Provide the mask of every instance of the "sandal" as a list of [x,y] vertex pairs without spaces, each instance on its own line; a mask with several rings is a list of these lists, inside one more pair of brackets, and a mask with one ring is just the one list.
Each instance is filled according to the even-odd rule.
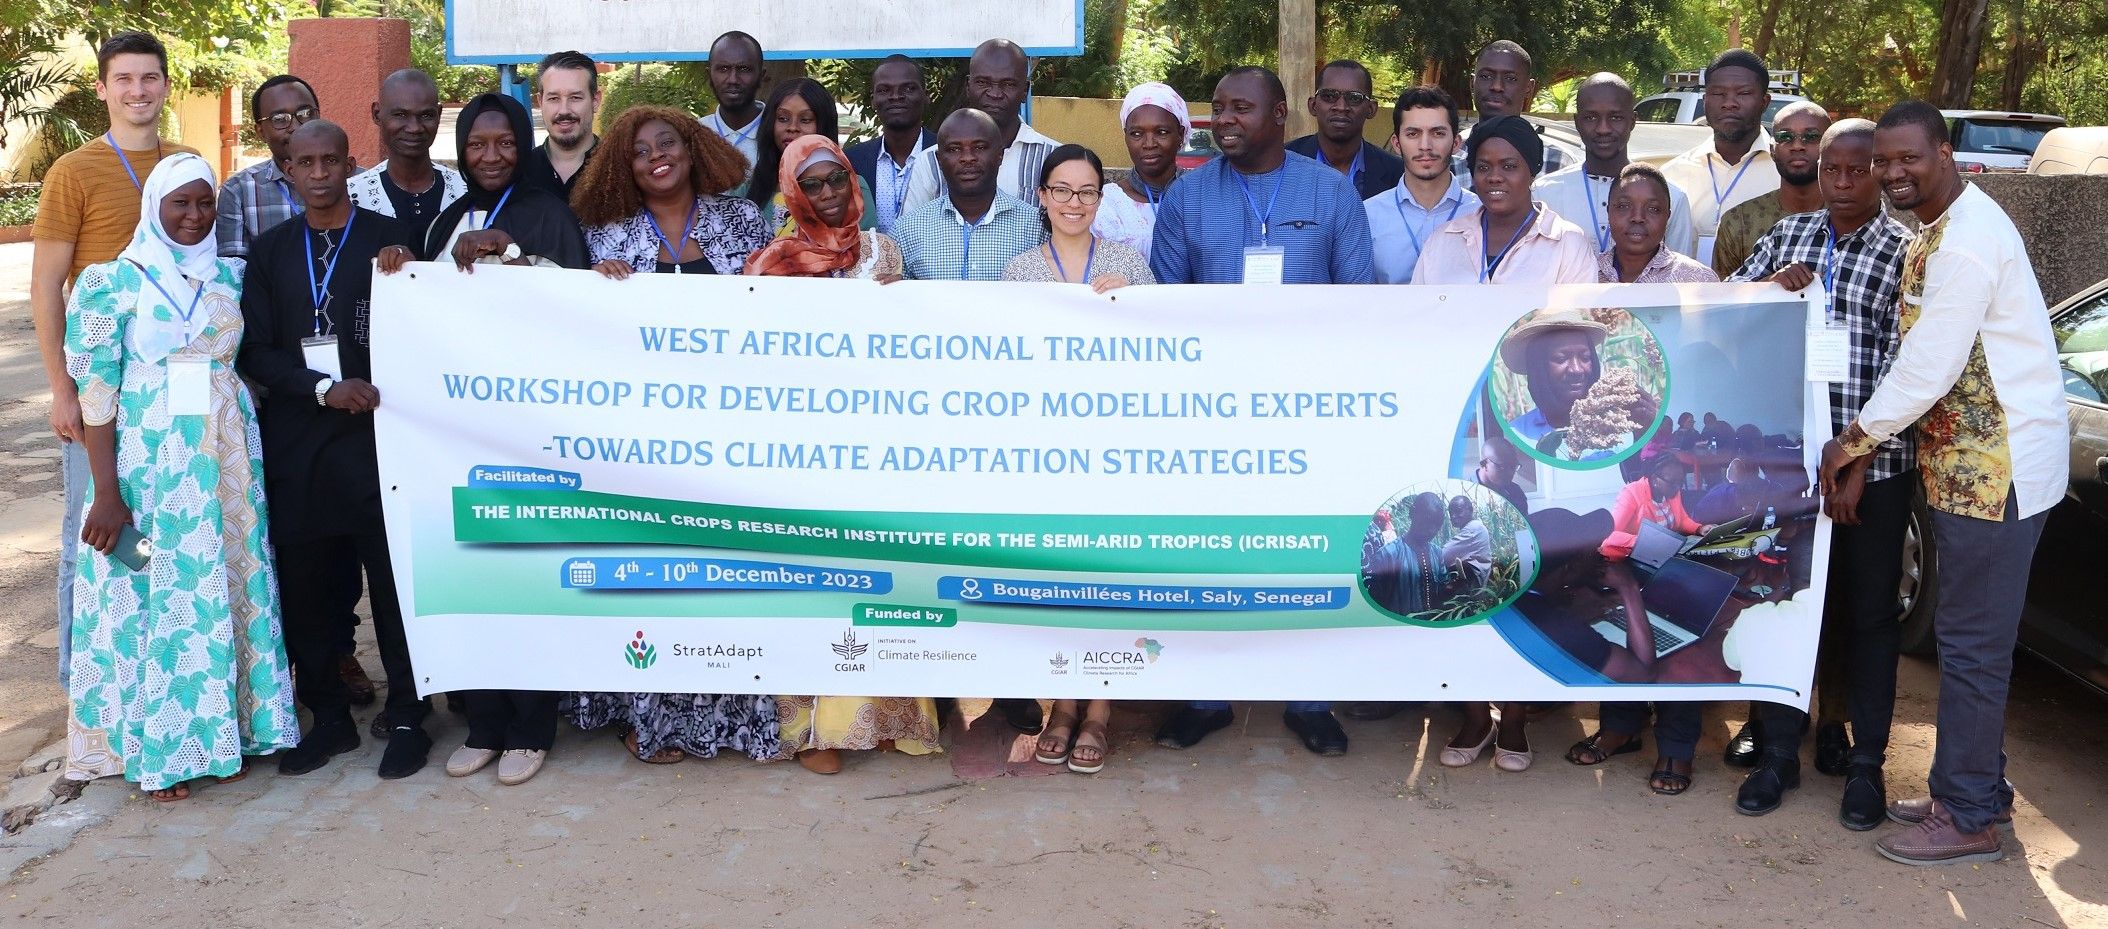
[[187,782],[177,784],[165,789],[149,791],[148,796],[157,802],[164,803],[170,803],[188,799],[192,794]]
[[[1692,776],[1688,773],[1680,773],[1673,769],[1677,761],[1665,758],[1658,758],[1656,768],[1650,775],[1649,786],[1654,793],[1666,796],[1680,795],[1689,789],[1692,784]],[[1690,761],[1685,761],[1681,764],[1689,765]]]
[[1565,755],[1566,760],[1578,766],[1589,766],[1600,765],[1612,757],[1638,752],[1641,748],[1641,739],[1636,735],[1620,736],[1625,740],[1616,747],[1606,751],[1601,742],[1606,735],[1615,736],[1619,734],[1600,731],[1574,744]]
[[1067,765],[1070,772],[1082,774],[1095,774],[1103,769],[1107,748],[1106,722],[1085,720],[1079,727]]
[[1076,717],[1065,714],[1055,714],[1047,720],[1035,746],[1035,758],[1039,763],[1051,765],[1060,765],[1067,762],[1076,727]]
[[237,772],[231,775],[214,779],[216,785],[224,785],[236,783],[245,779],[250,774],[250,767],[247,759],[245,758],[241,767]]
[[625,744],[631,754],[644,764],[663,765],[679,763],[685,759],[686,754],[677,748],[665,748],[646,758],[641,752],[636,732],[632,729],[624,737]]

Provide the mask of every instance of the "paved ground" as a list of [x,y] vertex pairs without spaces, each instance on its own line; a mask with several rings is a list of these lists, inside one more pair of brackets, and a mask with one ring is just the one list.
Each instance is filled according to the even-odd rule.
[[[1875,857],[1872,839],[1833,824],[1838,782],[1815,774],[1778,814],[1755,820],[1731,812],[1735,775],[1716,762],[1739,709],[1719,706],[1708,721],[1696,788],[1674,800],[1645,791],[1646,756],[1625,756],[1598,770],[1568,766],[1557,755],[1591,723],[1559,711],[1531,727],[1542,762],[1525,774],[1441,769],[1433,757],[1456,719],[1445,707],[1352,727],[1354,753],[1338,760],[1308,757],[1278,725],[1278,704],[1249,707],[1241,724],[1186,754],[1152,748],[1143,736],[1162,707],[1134,706],[1117,718],[1115,751],[1105,774],[958,780],[943,759],[858,757],[836,778],[726,758],[658,769],[629,761],[611,738],[566,731],[541,778],[505,789],[489,775],[450,781],[436,766],[404,782],[378,782],[374,744],[302,779],[259,774],[170,806],[150,803],[119,783],[100,782],[0,843],[6,885],[0,911],[30,925],[391,926],[1018,926],[1167,927],[1487,925],[1629,926],[2108,927],[2108,702],[2027,661],[2015,686],[2009,748],[2022,799],[2008,859],[1992,865],[1912,870]],[[0,772],[58,732],[63,698],[52,681],[50,592],[58,491],[26,310],[27,246],[0,246]],[[1936,681],[1924,663],[1906,660],[1890,790],[1918,793],[1931,744],[1930,712]],[[458,718],[440,714],[439,758],[463,735]]]

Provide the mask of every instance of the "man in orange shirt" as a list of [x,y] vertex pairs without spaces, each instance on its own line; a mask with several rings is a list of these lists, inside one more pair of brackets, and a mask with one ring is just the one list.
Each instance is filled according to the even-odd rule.
[[70,659],[75,544],[80,530],[83,498],[90,479],[85,452],[78,442],[84,431],[76,384],[65,368],[66,292],[79,272],[91,264],[113,261],[130,240],[138,224],[143,181],[163,157],[195,150],[161,140],[158,134],[160,115],[169,93],[166,52],[160,40],[140,31],[116,33],[99,47],[96,92],[106,105],[110,126],[108,133],[59,158],[45,175],[34,228],[31,305],[38,346],[52,395],[49,422],[62,444],[66,502],[58,582],[59,673],[63,684]]

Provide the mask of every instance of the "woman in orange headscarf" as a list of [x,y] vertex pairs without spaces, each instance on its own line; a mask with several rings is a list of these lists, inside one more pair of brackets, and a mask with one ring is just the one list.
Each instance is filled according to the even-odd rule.
[[902,272],[902,257],[896,242],[883,233],[858,229],[866,205],[846,156],[837,143],[822,135],[804,135],[792,141],[784,150],[778,171],[779,190],[792,220],[775,240],[749,257],[744,273],[752,275],[855,278],[885,281],[898,279]]

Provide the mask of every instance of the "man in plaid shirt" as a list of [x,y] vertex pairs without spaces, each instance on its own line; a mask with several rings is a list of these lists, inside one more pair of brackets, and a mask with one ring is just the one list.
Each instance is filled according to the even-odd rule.
[[[1886,801],[1882,770],[1893,711],[1900,628],[1897,619],[1902,547],[1916,478],[1913,444],[1907,433],[1889,441],[1855,468],[1825,506],[1837,523],[1833,531],[1821,661],[1842,663],[1845,703],[1853,729],[1839,819],[1849,830],[1868,831],[1885,819]],[[1820,281],[1831,294],[1828,325],[1848,330],[1850,351],[1848,378],[1830,385],[1831,420],[1838,433],[1848,427],[1889,369],[1899,343],[1899,299],[1909,230],[1881,211],[1880,179],[1872,173],[1874,124],[1861,118],[1835,123],[1822,138],[1819,167],[1825,209],[1785,217],[1764,236],[1731,281],[1772,281],[1797,291]],[[1738,812],[1758,816],[1777,808],[1799,779],[1799,746],[1809,718],[1804,712],[1776,704],[1757,704],[1762,755],[1736,797]],[[1842,742],[1842,723],[1830,737]]]

